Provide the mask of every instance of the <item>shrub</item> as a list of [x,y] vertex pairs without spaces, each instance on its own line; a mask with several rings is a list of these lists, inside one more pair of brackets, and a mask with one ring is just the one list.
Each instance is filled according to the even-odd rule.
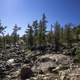
[[75,55],[76,53],[76,59],[74,60],[78,60],[76,61],[80,63],[80,48],[79,46],[76,50]]

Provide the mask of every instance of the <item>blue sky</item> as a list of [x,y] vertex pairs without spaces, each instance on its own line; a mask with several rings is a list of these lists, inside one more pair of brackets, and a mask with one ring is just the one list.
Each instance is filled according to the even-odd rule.
[[8,27],[6,30],[7,33],[11,33],[12,31],[12,27],[13,29],[14,24],[16,24],[20,27],[22,28],[19,32],[20,35],[23,35],[27,26],[28,23],[32,24],[32,21],[37,20],[35,19],[40,20],[41,17],[43,13],[45,13],[47,17],[48,23],[48,29],[49,29],[51,24],[54,24],[56,20],[61,24],[64,25],[66,23],[72,22],[74,24],[79,24],[80,22],[80,0],[0,0],[0,18],[2,21],[2,23]]

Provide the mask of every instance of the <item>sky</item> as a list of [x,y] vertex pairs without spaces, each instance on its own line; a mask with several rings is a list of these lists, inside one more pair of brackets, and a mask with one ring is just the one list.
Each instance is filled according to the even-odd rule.
[[0,0],[0,20],[2,21],[3,25],[7,26],[6,33],[7,33],[11,34],[12,32],[13,27],[16,23],[20,28],[21,26],[21,30],[18,32],[21,36],[22,35],[24,34],[28,24],[33,24],[31,23],[35,20],[40,20],[42,16],[43,13],[45,13],[47,18],[46,18],[48,22],[48,29],[50,29],[50,25],[55,23],[57,20],[60,24],[65,25],[63,24],[68,23],[70,22],[74,24],[80,24],[80,0]]

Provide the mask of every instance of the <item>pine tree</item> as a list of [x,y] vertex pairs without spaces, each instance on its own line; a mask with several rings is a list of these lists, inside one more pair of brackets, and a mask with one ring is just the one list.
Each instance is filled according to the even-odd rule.
[[77,34],[77,27],[73,25],[72,31],[73,37],[73,42],[77,42],[78,41]]
[[20,31],[21,27],[18,27],[16,23],[13,28],[12,36],[13,38],[13,43],[15,47],[16,45],[16,44],[19,39],[19,35],[17,33],[19,29]]
[[[23,41],[26,43],[27,41],[27,37],[25,33],[22,37]],[[27,45],[28,44],[26,44],[26,45]]]
[[6,44],[10,45],[11,41],[10,40],[10,35],[8,34],[5,36],[6,40]]
[[2,43],[3,39],[2,41],[2,36],[0,34],[0,48],[2,48]]
[[60,47],[60,25],[57,21],[54,25],[54,39],[55,49],[56,53],[59,49]]
[[65,28],[61,27],[60,32],[60,43],[63,44],[64,42],[64,29]]
[[77,25],[76,30],[76,40],[79,41],[80,41],[80,25]]
[[34,46],[35,48],[38,44],[38,21],[36,21],[38,20],[34,21],[32,25],[33,26],[33,30],[34,42],[33,40],[34,44]]
[[0,34],[2,34],[3,38],[3,47],[4,51],[6,48],[6,44],[5,35],[4,37],[6,26],[3,26],[0,20]]
[[39,47],[40,46],[45,46],[46,44],[46,24],[47,22],[45,14],[43,14],[42,18],[39,23],[38,38]]
[[73,26],[69,23],[70,24],[66,24],[65,27],[65,40],[67,43],[67,47],[70,48],[72,47],[72,41],[73,39],[72,30],[71,26]]
[[54,36],[53,32],[52,28],[53,30],[53,25],[51,25],[51,30],[48,32],[47,37],[48,44],[52,46],[54,42]]
[[33,46],[33,30],[32,25],[31,27],[28,23],[28,29],[26,30],[27,38],[27,46],[30,50]]

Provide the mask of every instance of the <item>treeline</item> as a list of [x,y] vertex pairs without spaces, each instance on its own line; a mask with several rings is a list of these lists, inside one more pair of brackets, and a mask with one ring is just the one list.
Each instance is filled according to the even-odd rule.
[[55,49],[55,51],[58,51],[59,50],[61,46],[66,46],[64,47],[71,48],[73,45],[73,43],[78,43],[80,40],[80,24],[78,25],[74,25],[70,23],[66,24],[63,26],[59,25],[61,24],[56,21],[53,25],[52,23],[50,27],[49,25],[50,31],[47,31],[47,26],[48,20],[47,22],[45,14],[43,14],[41,20],[39,21],[37,20],[33,21],[32,25],[28,24],[27,28],[24,35],[21,37],[20,37],[18,33],[17,35],[18,30],[22,29],[16,25],[14,25],[12,34],[10,36],[9,34],[5,35],[5,32],[7,27],[3,26],[1,22],[0,25],[0,32],[2,35],[0,37],[0,48],[1,46],[4,50],[5,49],[7,44],[10,45],[14,45],[15,47],[17,43],[18,45],[20,41],[24,42],[26,44],[23,44],[27,47],[26,48],[30,49],[34,48],[35,50],[37,47],[42,48],[42,47],[44,48],[48,46],[56,48]]

